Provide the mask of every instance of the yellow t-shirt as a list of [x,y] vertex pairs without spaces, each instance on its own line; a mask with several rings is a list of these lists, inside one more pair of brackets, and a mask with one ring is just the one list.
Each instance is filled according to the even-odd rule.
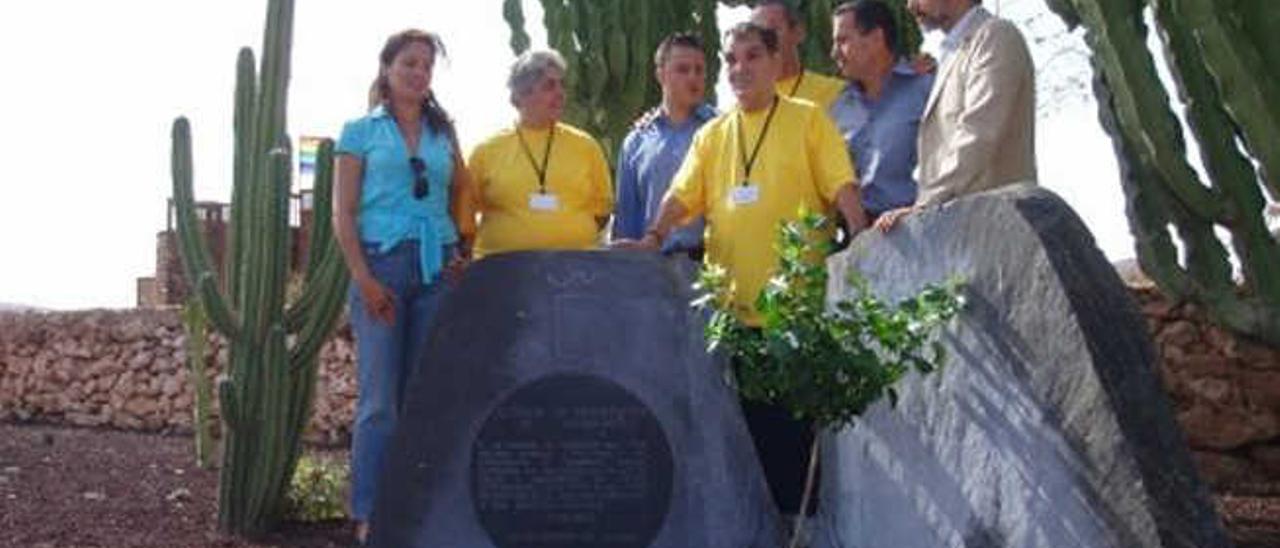
[[[796,219],[801,208],[824,214],[831,210],[837,192],[843,185],[854,182],[855,176],[844,142],[830,118],[811,103],[778,96],[777,108],[748,178],[745,172],[744,150],[740,149],[739,134],[744,140],[745,156],[749,159],[764,126],[769,107],[749,114],[735,108],[708,122],[695,136],[689,152],[674,178],[668,194],[678,200],[688,211],[687,219],[704,214],[708,223],[706,239],[707,262],[725,266],[736,289],[736,304],[745,312],[741,319],[751,325],[759,325],[759,318],[754,307],[755,298],[778,266],[777,231],[781,221]],[[742,205],[734,202],[733,191],[747,179],[758,188],[758,199],[753,203]]]
[[[590,249],[599,246],[601,231],[595,219],[608,216],[613,208],[613,194],[608,164],[599,143],[587,133],[564,123],[556,123],[546,168],[545,194],[540,191],[538,170],[543,168],[543,158],[551,131],[512,127],[502,131],[476,146],[470,155],[468,164],[478,195],[480,215],[474,252],[476,256],[517,250]],[[521,143],[521,136],[528,150]]]
[[775,87],[778,93],[784,96],[806,100],[812,102],[825,112],[836,100],[846,87],[846,81],[825,75],[813,71],[805,70],[799,75],[776,82]]

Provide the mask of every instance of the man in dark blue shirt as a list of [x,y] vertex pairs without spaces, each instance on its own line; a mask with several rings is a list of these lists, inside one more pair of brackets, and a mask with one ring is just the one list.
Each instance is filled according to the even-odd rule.
[[[615,216],[612,234],[614,239],[641,239],[657,214],[663,197],[674,175],[682,163],[697,130],[706,122],[716,116],[716,111],[705,103],[705,54],[700,38],[691,34],[678,33],[667,37],[660,44],[655,54],[655,75],[662,89],[662,103],[652,112],[642,118],[624,140],[617,159]],[[663,254],[687,254],[695,260],[701,260],[704,221],[698,220],[675,231],[663,242]]]
[[922,73],[901,55],[897,26],[891,9],[880,0],[859,0],[842,4],[833,12],[833,58],[849,84],[829,110],[846,142],[859,180],[862,204],[872,222],[883,212],[913,205],[917,196],[917,183],[913,176],[917,161],[917,138],[920,119],[934,80],[933,74]]

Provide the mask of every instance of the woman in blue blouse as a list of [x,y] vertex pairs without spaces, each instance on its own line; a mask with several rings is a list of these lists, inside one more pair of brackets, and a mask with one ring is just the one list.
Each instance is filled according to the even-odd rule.
[[440,273],[457,254],[458,230],[449,215],[451,187],[459,187],[466,173],[456,143],[453,123],[432,94],[431,83],[435,61],[444,51],[438,35],[417,30],[406,30],[390,37],[380,53],[378,74],[371,91],[372,111],[345,124],[337,147],[334,222],[335,232],[354,283],[350,295],[350,320],[357,343],[358,395],[353,433],[351,509],[358,540],[365,540],[385,451],[394,432],[405,383],[412,369],[422,361],[427,332],[445,289]]

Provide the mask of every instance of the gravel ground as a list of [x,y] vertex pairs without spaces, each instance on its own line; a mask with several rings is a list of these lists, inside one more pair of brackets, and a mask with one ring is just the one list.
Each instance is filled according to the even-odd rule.
[[[343,522],[287,523],[276,533],[255,543],[226,537],[216,532],[217,472],[195,468],[190,437],[152,435],[106,430],[0,423],[0,547],[42,548],[205,547],[241,548],[260,547],[344,547],[352,545],[351,528]],[[1280,547],[1280,489],[1253,495],[1221,494],[1216,497],[1216,505],[1239,548]]]

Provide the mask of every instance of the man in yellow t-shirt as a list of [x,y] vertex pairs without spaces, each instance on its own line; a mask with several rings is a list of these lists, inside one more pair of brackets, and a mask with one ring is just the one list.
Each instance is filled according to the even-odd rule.
[[474,188],[474,201],[480,215],[474,252],[477,257],[509,251],[548,249],[590,249],[599,246],[601,230],[613,207],[613,196],[608,163],[598,142],[585,132],[559,121],[564,102],[564,61],[553,51],[535,51],[521,56],[513,66],[508,83],[520,120],[512,127],[498,132],[475,147],[467,162]]
[[[753,23],[743,23],[727,31],[725,63],[738,105],[701,127],[656,216],[642,239],[618,241],[614,247],[656,250],[676,226],[704,214],[707,222],[706,262],[724,265],[736,289],[735,297],[742,321],[759,326],[760,319],[754,307],[754,299],[780,263],[774,244],[780,223],[798,218],[801,206],[815,212],[828,212],[834,206],[854,232],[866,226],[852,167],[839,132],[823,110],[809,102],[789,99],[778,94],[773,84],[780,64],[777,36],[770,30]],[[744,402],[743,409],[774,497],[783,512],[797,513],[812,432],[807,424],[798,423],[781,407]]]
[[754,4],[751,21],[760,26],[770,29],[777,34],[781,59],[780,73],[776,81],[776,91],[783,96],[810,101],[826,112],[844,90],[846,83],[841,79],[804,69],[800,59],[799,48],[806,36],[806,29],[799,13],[791,2],[784,0],[762,0]]

